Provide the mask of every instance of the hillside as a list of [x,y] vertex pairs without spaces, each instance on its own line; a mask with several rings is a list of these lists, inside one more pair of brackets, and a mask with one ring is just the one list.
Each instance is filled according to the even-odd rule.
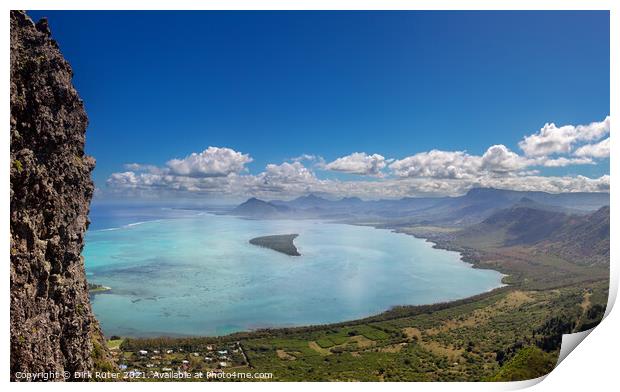
[[498,211],[482,222],[460,232],[453,237],[456,243],[471,247],[491,248],[509,247],[519,245],[532,247],[538,254],[551,254],[573,263],[588,265],[609,263],[609,206],[603,207],[592,213],[584,215],[567,214],[553,209],[546,209],[544,205],[527,202],[521,202],[510,208]]
[[610,207],[606,206],[591,214],[581,217],[573,217],[566,222],[562,227],[552,233],[548,239],[541,241],[537,248],[542,252],[544,252],[556,254],[567,260],[571,260],[579,264],[595,265],[593,264],[609,265],[610,261]]
[[556,364],[557,358],[545,352],[537,347],[528,347],[522,349],[509,361],[502,366],[497,374],[490,381],[514,381],[532,379],[543,376],[552,371]]
[[461,231],[456,237],[457,241],[462,244],[488,246],[505,246],[533,244],[547,238],[567,223],[570,217],[562,212],[551,211],[519,203],[515,206],[497,211],[480,223]]
[[463,196],[444,198],[428,208],[416,211],[410,216],[414,219],[409,223],[415,223],[421,221],[450,226],[467,226],[481,222],[495,213],[519,203],[532,203],[545,206],[544,210],[555,210],[576,213],[587,213],[609,204],[609,193],[571,193],[553,194],[542,192],[518,191],[489,188],[473,188]]

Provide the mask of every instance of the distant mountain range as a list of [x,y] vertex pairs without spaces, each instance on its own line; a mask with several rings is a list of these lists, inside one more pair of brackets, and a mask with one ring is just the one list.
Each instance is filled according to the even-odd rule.
[[481,222],[496,212],[521,203],[537,203],[538,209],[575,214],[586,214],[609,204],[609,193],[568,193],[554,194],[539,192],[504,190],[489,188],[474,188],[464,195],[457,197],[440,197],[406,198],[395,200],[384,200],[366,201],[353,197],[336,200],[329,200],[313,194],[288,201],[279,200],[267,201],[251,198],[230,212],[234,215],[260,219],[295,218],[315,218],[345,221],[373,221],[404,225],[417,224],[429,224],[449,226],[467,226]]
[[609,206],[610,198],[609,193],[571,193],[553,194],[542,192],[515,191],[486,188],[477,188],[460,197],[418,198],[404,198],[396,200],[365,201],[358,198],[345,198],[338,200],[329,200],[312,194],[287,201],[278,200],[266,201],[252,198],[233,209],[230,214],[255,219],[296,219],[317,218],[349,223],[369,224],[399,230],[414,227],[441,227],[450,228],[449,243],[471,249],[499,250],[514,247],[527,248],[529,252],[556,256],[575,264],[588,265],[603,265],[609,263]]

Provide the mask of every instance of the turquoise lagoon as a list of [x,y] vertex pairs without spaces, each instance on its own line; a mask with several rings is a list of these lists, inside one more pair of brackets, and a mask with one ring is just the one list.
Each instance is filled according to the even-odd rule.
[[[466,297],[501,286],[502,275],[496,271],[476,269],[461,261],[458,253],[434,248],[427,241],[381,229],[309,220],[251,220],[194,211],[155,210],[145,216],[132,213],[110,216],[111,209],[91,215],[93,223],[87,234],[84,255],[89,281],[111,287],[112,291],[92,297],[94,311],[106,335],[139,336],[170,335],[217,335],[266,327],[278,327],[330,323],[360,318],[378,313],[396,305],[433,303]],[[293,257],[249,244],[248,240],[258,235],[299,233],[295,242],[302,256]],[[124,223],[116,227],[104,227],[113,223]]]

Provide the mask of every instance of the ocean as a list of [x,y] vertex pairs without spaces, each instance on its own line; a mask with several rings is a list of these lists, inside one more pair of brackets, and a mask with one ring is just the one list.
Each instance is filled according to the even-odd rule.
[[[94,295],[92,302],[94,311],[106,335],[139,336],[219,335],[267,327],[284,327],[337,322],[361,318],[382,312],[396,305],[428,304],[467,297],[501,286],[502,275],[497,271],[476,269],[461,260],[458,253],[434,248],[425,240],[383,229],[311,220],[249,220],[205,211],[152,207],[102,206],[92,205],[91,222],[83,252],[89,282],[111,287],[112,291]],[[294,257],[249,244],[250,238],[266,235],[299,233],[295,243],[302,256]]]

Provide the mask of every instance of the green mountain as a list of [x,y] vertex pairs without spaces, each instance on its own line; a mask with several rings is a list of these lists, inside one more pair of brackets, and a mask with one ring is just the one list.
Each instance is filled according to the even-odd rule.
[[560,228],[552,233],[549,239],[543,241],[538,245],[538,249],[551,253],[556,254],[567,260],[571,260],[578,264],[588,264],[586,265],[599,264],[604,265],[610,263],[610,206],[605,206],[593,213],[585,216],[577,217],[571,216],[565,224]]
[[575,264],[588,265],[609,263],[609,207],[605,206],[594,212],[586,215],[568,214],[553,206],[547,206],[528,200],[523,200],[509,208],[498,211],[480,223],[461,231],[455,235],[455,241],[465,246],[483,248],[496,248],[516,246],[523,246],[532,248],[537,254],[552,254]]

